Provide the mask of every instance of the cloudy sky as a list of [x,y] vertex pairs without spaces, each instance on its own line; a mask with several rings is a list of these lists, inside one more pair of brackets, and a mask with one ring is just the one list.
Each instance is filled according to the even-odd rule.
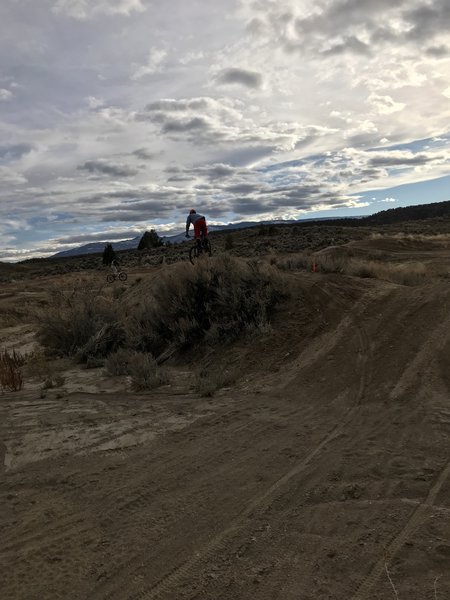
[[194,206],[213,223],[261,219],[363,214],[409,204],[450,200],[450,0],[145,0],[0,0],[0,261],[47,254],[95,240],[116,240],[133,237],[149,228],[180,233],[189,209]]

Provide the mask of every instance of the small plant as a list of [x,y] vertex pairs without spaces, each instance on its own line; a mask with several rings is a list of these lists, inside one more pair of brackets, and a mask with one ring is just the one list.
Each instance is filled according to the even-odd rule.
[[108,374],[114,376],[119,376],[128,375],[130,372],[130,366],[139,354],[137,352],[123,348],[119,348],[116,352],[113,353],[108,356],[105,362],[105,368]]
[[61,387],[65,382],[65,378],[60,375],[56,375],[58,376],[50,377],[46,378],[44,382],[43,383],[42,388],[43,390],[50,389],[58,387]]
[[228,233],[225,238],[225,250],[231,250],[233,247],[234,246],[233,237],[231,233]]
[[22,356],[14,351],[11,355],[6,349],[2,352],[0,352],[0,384],[3,390],[14,391],[19,391],[23,386],[23,377],[20,368],[23,364]]
[[196,379],[194,387],[195,391],[203,397],[211,397],[219,390],[232,384],[236,381],[237,377],[236,373],[220,369],[210,371],[204,370],[200,372]]
[[129,373],[131,380],[132,388],[136,391],[152,390],[168,382],[168,378],[166,372],[161,368],[158,365],[153,356],[149,353],[136,353],[136,354],[133,360],[129,365]]

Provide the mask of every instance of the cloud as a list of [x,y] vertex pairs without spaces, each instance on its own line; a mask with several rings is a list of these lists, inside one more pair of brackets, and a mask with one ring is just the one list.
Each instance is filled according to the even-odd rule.
[[238,68],[228,68],[223,70],[216,76],[216,81],[220,84],[238,84],[253,89],[260,88],[262,84],[262,77],[261,73]]
[[369,166],[382,167],[409,166],[415,166],[424,165],[428,163],[445,160],[443,156],[439,155],[422,153],[414,154],[410,152],[392,151],[377,154],[368,160]]
[[406,104],[404,103],[394,101],[391,97],[387,95],[383,96],[372,93],[369,97],[368,101],[372,104],[379,114],[390,114],[401,111],[405,108]]
[[371,50],[370,45],[361,41],[358,37],[354,36],[348,36],[341,42],[336,43],[323,51],[323,54],[331,56],[335,56],[343,54],[347,52],[368,56],[371,54]]
[[140,148],[135,150],[132,154],[142,160],[150,160],[156,157],[156,153],[153,152],[146,148]]
[[151,75],[161,71],[164,60],[167,58],[167,50],[160,48],[152,47],[149,53],[146,64],[137,67],[131,76],[131,80],[137,80],[147,75]]
[[89,107],[90,108],[94,110],[96,109],[104,106],[104,100],[100,99],[97,98],[93,96],[90,96],[85,99]]
[[53,0],[52,11],[57,14],[61,14],[79,20],[94,18],[98,15],[117,15],[128,16],[134,12],[142,12],[146,10],[141,0]]
[[426,49],[426,54],[432,57],[438,58],[442,58],[446,57],[450,55],[450,48],[444,44],[440,44],[442,45],[431,46]]
[[275,152],[294,148],[304,141],[308,143],[327,134],[331,131],[325,127],[314,126],[302,127],[296,122],[284,121],[274,121],[262,122],[254,115],[245,111],[246,105],[238,99],[224,98],[201,97],[188,99],[165,99],[148,104],[143,111],[137,112],[135,117],[138,122],[147,121],[155,125],[163,135],[167,135],[174,140],[187,140],[195,146],[209,146],[216,149],[228,146],[234,146],[233,153],[247,152],[266,155]]
[[6,101],[10,100],[13,96],[12,92],[6,89],[2,88],[1,90],[0,88],[0,101]]
[[4,184],[23,184],[27,182],[26,177],[21,174],[13,169],[9,167],[4,166],[0,166],[0,182]]
[[122,228],[118,229],[113,228],[100,231],[62,237],[55,240],[58,244],[64,245],[85,244],[90,242],[115,241],[134,238],[143,233],[141,228],[130,228],[126,229]]
[[0,146],[0,162],[11,162],[15,161],[19,159],[23,156],[29,153],[33,150],[33,146],[31,144],[23,143],[19,143],[17,144],[13,144]]
[[397,202],[397,199],[392,197],[385,197],[385,198],[381,200],[381,202],[388,203],[392,203]]
[[116,163],[103,159],[98,159],[96,160],[86,161],[83,165],[79,166],[78,169],[87,171],[93,174],[105,175],[115,177],[130,177],[137,174],[139,170],[122,163]]

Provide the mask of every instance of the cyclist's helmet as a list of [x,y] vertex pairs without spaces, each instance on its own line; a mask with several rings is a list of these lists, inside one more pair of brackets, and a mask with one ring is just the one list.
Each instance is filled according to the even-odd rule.
[[195,209],[191,209],[190,212],[190,214],[192,214],[196,213],[196,210]]

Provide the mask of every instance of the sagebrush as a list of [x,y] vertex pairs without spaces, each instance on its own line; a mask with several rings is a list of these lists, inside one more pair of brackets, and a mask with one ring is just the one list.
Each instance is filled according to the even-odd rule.
[[190,347],[204,341],[211,343],[233,339],[246,331],[262,329],[266,326],[275,307],[283,295],[282,279],[279,272],[268,264],[241,260],[227,255],[211,259],[205,259],[192,267],[185,264],[178,264],[160,273],[150,296],[135,306],[125,325],[127,345],[138,350],[150,351],[157,357],[169,347],[181,349]]
[[13,350],[13,352],[9,352],[6,350],[0,352],[0,384],[3,390],[12,391],[19,391],[23,386],[23,379],[20,367],[24,365],[24,360],[21,354]]

